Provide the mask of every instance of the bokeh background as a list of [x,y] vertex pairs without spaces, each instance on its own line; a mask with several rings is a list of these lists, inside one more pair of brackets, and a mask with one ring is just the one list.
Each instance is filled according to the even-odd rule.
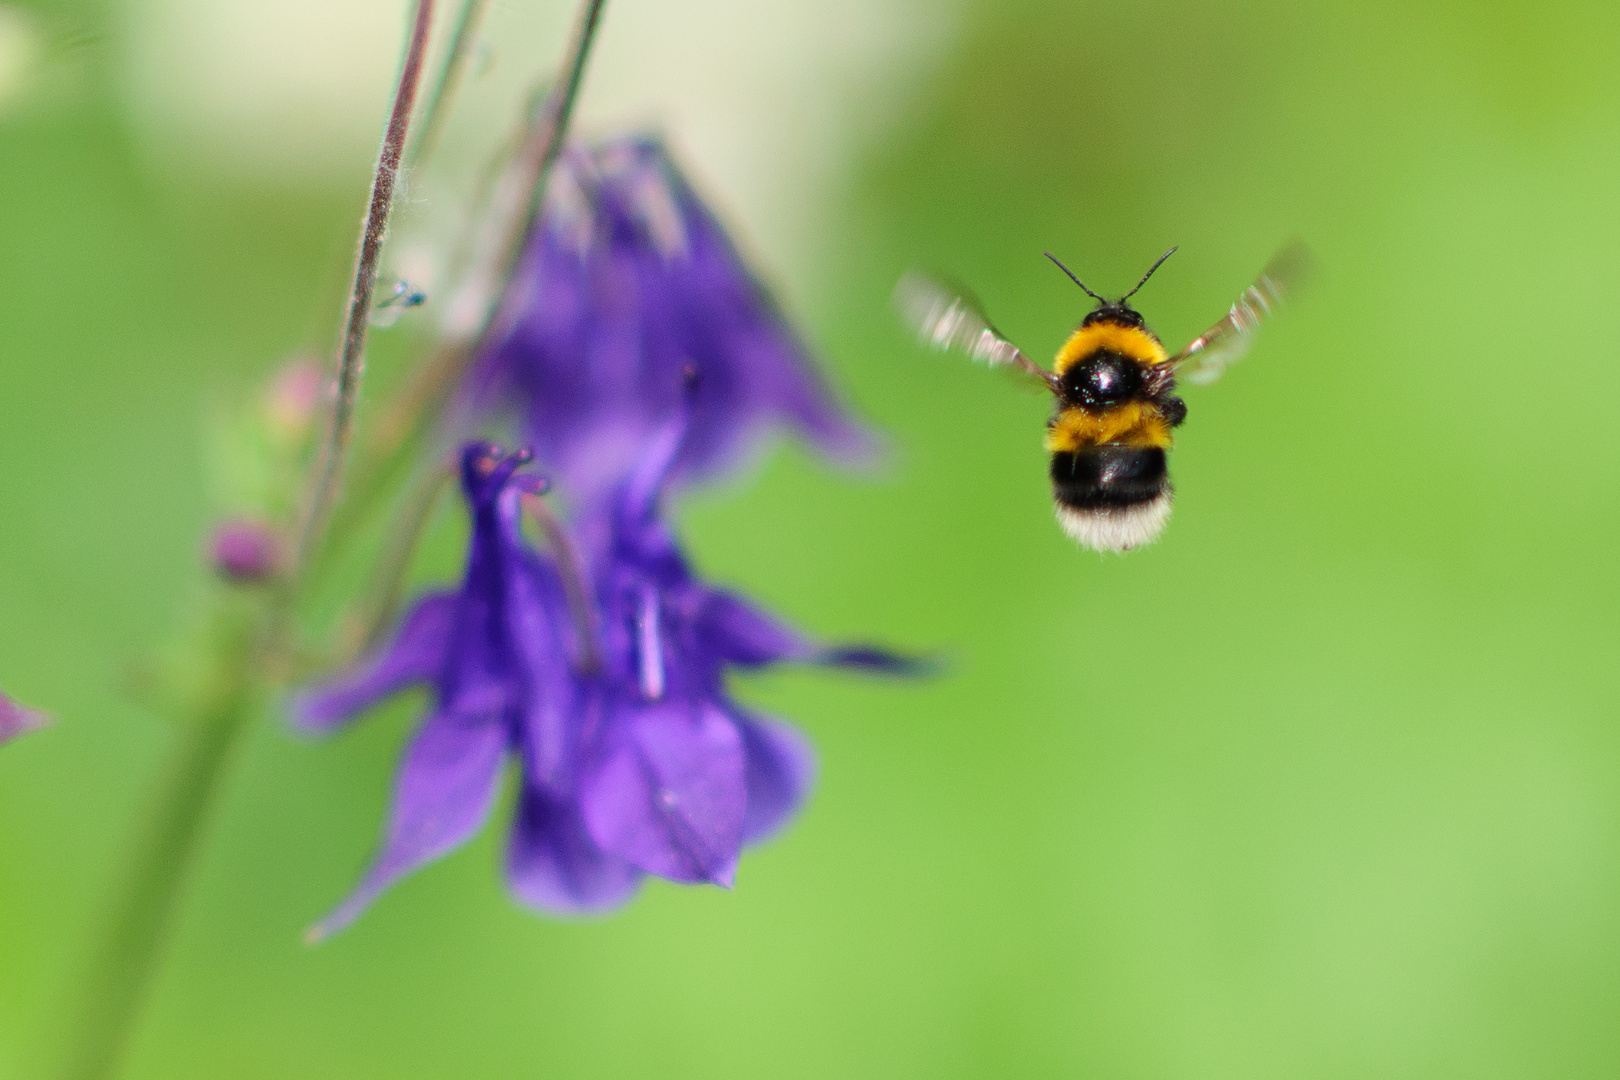
[[[745,859],[735,892],[654,885],[614,919],[569,925],[532,918],[499,885],[499,830],[394,889],[350,933],[310,950],[299,933],[351,885],[377,834],[394,759],[420,702],[403,699],[334,744],[300,743],[266,715],[246,740],[123,1074],[133,1078],[664,1077],[1613,1077],[1620,1069],[1620,732],[1615,723],[1620,354],[1620,8],[1598,3],[977,0],[963,5],[614,1],[587,93],[586,133],[657,122],[746,238],[854,406],[890,435],[889,463],[868,476],[837,475],[788,446],[742,482],[690,501],[681,518],[706,573],[756,592],[810,628],[945,651],[950,673],[918,687],[791,673],[751,681],[742,695],[812,733],[824,775],[798,826]],[[164,723],[131,699],[128,672],[204,595],[200,540],[216,513],[206,420],[302,347],[328,345],[398,41],[402,3],[108,2],[0,6],[0,686],[58,715],[56,727],[0,750],[0,1077],[35,1077],[63,1032],[56,1018],[168,744]],[[1052,353],[1087,305],[1039,253],[1052,248],[1099,290],[1121,291],[1168,245],[1183,245],[1138,301],[1163,336],[1179,343],[1213,320],[1281,241],[1305,236],[1324,265],[1315,289],[1215,388],[1195,389],[1173,464],[1179,508],[1162,543],[1121,560],[1077,552],[1050,521],[1039,441],[1045,403],[964,362],[922,354],[893,323],[886,297],[907,264],[942,266],[975,285],[1004,329],[1035,355]],[[414,177],[395,256],[443,242],[480,140],[510,122],[522,83],[559,51],[566,7],[502,0],[485,72],[463,100],[435,177]],[[414,314],[376,339],[372,387],[384,387],[410,351]],[[417,570],[424,580],[454,573],[459,525],[448,507]]]

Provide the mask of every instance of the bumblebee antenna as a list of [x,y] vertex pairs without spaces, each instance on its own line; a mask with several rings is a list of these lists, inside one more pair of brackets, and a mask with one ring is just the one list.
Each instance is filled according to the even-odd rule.
[[1067,276],[1089,296],[1102,304],[1107,304],[1108,301],[1091,290],[1051,252],[1047,251],[1042,253],[1062,270]]
[[1179,244],[1166,251],[1148,270],[1134,288],[1124,295],[1118,302],[1122,304],[1138,291],[1167,259],[1178,250]]

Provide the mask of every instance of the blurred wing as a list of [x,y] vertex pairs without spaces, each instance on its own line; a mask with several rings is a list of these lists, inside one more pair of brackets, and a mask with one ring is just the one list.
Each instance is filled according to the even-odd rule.
[[1046,389],[1054,389],[1053,377],[1027,357],[992,326],[975,299],[965,290],[949,288],[929,277],[911,271],[897,285],[894,296],[896,306],[924,344],[942,351],[955,351],[993,367],[1011,367],[1037,380]]
[[1260,325],[1275,313],[1310,275],[1314,261],[1309,249],[1297,241],[1286,246],[1273,257],[1254,282],[1241,295],[1225,317],[1165,362],[1182,368],[1178,374],[1196,386],[1214,382],[1229,367],[1246,354]]

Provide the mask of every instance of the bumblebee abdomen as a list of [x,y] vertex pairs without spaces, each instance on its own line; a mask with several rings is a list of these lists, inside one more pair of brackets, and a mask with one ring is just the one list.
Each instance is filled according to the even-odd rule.
[[1160,447],[1105,445],[1052,453],[1050,470],[1055,508],[1060,525],[1073,540],[1092,550],[1122,552],[1154,540],[1169,518],[1172,491],[1168,476],[1165,450]]
[[1051,473],[1055,497],[1066,505],[1081,509],[1134,505],[1158,497],[1167,483],[1166,455],[1162,449],[1115,446],[1103,446],[1081,451],[1052,454]]

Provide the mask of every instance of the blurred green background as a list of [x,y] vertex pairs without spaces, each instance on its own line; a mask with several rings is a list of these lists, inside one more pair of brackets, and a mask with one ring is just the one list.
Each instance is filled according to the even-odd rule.
[[[857,142],[806,214],[814,246],[767,263],[852,402],[892,436],[887,468],[850,479],[789,448],[742,484],[695,499],[683,517],[700,566],[815,629],[946,650],[950,675],[914,688],[794,673],[749,682],[742,696],[805,727],[823,754],[820,789],[796,828],[745,859],[735,893],[654,884],[617,918],[575,925],[537,920],[508,900],[497,877],[501,828],[393,890],[348,934],[309,950],[299,932],[350,887],[377,834],[394,759],[420,701],[400,701],[334,744],[302,744],[265,716],[244,745],[123,1074],[130,1078],[664,1077],[1610,1077],[1620,1074],[1620,739],[1615,721],[1620,355],[1620,12],[1611,3],[980,2],[958,11],[877,136]],[[32,7],[49,40],[36,99],[0,115],[0,686],[58,715],[58,725],[0,752],[0,1077],[34,1077],[58,1038],[56,1016],[168,743],[164,725],[120,690],[128,665],[175,626],[203,590],[198,551],[212,513],[202,432],[209,403],[248,392],[292,349],[327,343],[363,192],[368,141],[329,182],[290,184],[176,166],[131,119],[120,53],[125,7]],[[1076,551],[1051,522],[1039,443],[1046,404],[961,361],[922,354],[893,323],[886,297],[905,265],[939,265],[974,285],[1004,329],[1035,355],[1050,355],[1087,305],[1040,253],[1055,250],[1097,290],[1121,291],[1168,245],[1183,245],[1137,301],[1173,345],[1217,317],[1277,244],[1308,238],[1324,266],[1316,287],[1217,387],[1188,391],[1191,414],[1173,459],[1178,511],[1162,543],[1120,560]],[[446,513],[420,575],[453,574],[458,523]],[[374,371],[386,383],[407,331],[379,335]]]

